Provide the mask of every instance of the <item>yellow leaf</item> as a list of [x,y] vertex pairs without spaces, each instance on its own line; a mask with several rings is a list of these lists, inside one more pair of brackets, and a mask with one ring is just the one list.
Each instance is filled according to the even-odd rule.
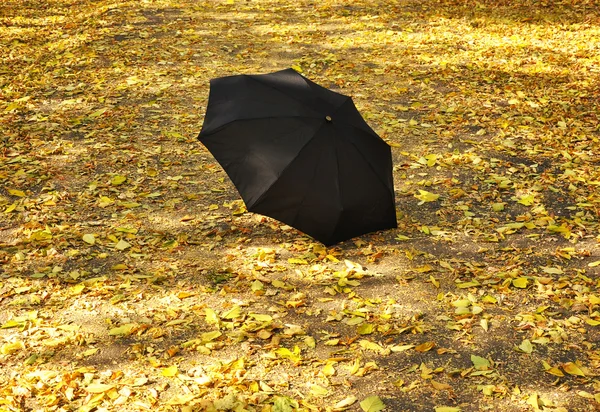
[[324,397],[328,395],[330,393],[327,389],[315,384],[312,384],[310,388],[310,394],[316,397]]
[[542,361],[542,363],[546,372],[553,375],[560,377],[562,377],[565,375],[564,374],[561,370],[556,367],[553,367],[546,362],[544,361]]
[[14,202],[5,209],[4,212],[6,214],[13,212],[16,208],[17,206],[17,202]]
[[219,331],[210,331],[212,332],[207,332],[202,334],[200,338],[202,342],[203,343],[207,343],[212,341],[220,337],[223,334]]
[[218,324],[219,320],[218,316],[214,310],[209,308],[205,308],[205,321],[209,324],[213,325],[214,324]]
[[586,323],[592,326],[596,326],[600,325],[600,321],[596,321],[598,320],[588,318],[587,320],[586,318]]
[[490,370],[489,369],[491,365],[489,360],[485,358],[475,355],[471,355],[471,360],[475,368],[476,369],[480,371],[486,370]]
[[88,350],[87,350],[82,353],[83,356],[88,357],[93,355],[98,352],[99,349],[97,348],[93,348]]
[[411,349],[415,347],[415,345],[410,345],[400,345],[391,347],[390,350],[393,352],[402,352]]
[[489,325],[487,319],[484,318],[480,320],[480,324],[483,329],[487,332],[489,328]]
[[116,186],[120,185],[126,182],[127,181],[127,177],[122,175],[116,175],[112,177],[111,182],[110,180],[111,185]]
[[588,264],[589,267],[593,267],[600,266],[600,259],[599,261],[595,261]]
[[356,396],[351,395],[340,401],[335,404],[334,407],[335,410],[339,410],[344,409],[350,406],[356,402],[357,400]]
[[470,306],[472,302],[468,299],[460,299],[455,301],[454,302],[453,300],[452,305],[458,308],[462,307],[466,307]]
[[84,234],[82,238],[83,241],[91,245],[94,245],[95,243],[95,238],[93,234]]
[[564,272],[561,268],[549,267],[541,267],[542,271],[548,274],[564,274]]
[[223,313],[221,316],[224,319],[229,319],[229,320],[237,318],[241,316],[241,307],[236,305],[229,310]]
[[7,343],[3,345],[0,348],[0,353],[5,355],[9,355],[19,351],[25,349],[25,344],[21,341],[17,341],[12,343]]
[[128,323],[121,326],[113,328],[109,331],[109,335],[112,336],[122,336],[131,334],[137,327],[138,325],[134,323]]
[[377,396],[369,396],[359,403],[361,407],[364,412],[378,412],[384,409],[385,409],[385,405],[381,399]]
[[250,313],[249,316],[259,322],[272,322],[273,319],[271,315],[266,314],[262,314]]
[[17,189],[8,189],[8,193],[14,196],[20,197],[24,197],[25,195],[26,194],[22,191]]
[[438,199],[440,195],[419,189],[419,194],[416,194],[413,196],[422,201],[418,204],[422,204],[426,202],[432,202],[438,200]]
[[10,328],[19,327],[25,326],[25,320],[17,319],[10,319],[12,320],[8,320],[6,323],[2,324],[1,328],[4,329]]
[[316,346],[316,340],[311,336],[307,336],[306,338],[305,336],[304,342],[308,347],[314,349]]
[[372,324],[366,323],[362,323],[357,329],[357,333],[361,335],[365,335],[372,334],[374,330],[374,325]]
[[518,347],[521,351],[528,354],[532,353],[533,349],[532,343],[529,340],[525,339]]
[[513,279],[512,283],[514,287],[523,289],[527,288],[529,282],[527,278],[525,277],[518,277],[520,278]]
[[523,195],[516,199],[518,203],[526,206],[530,206],[534,203],[535,197],[533,194],[529,194],[527,195]]
[[329,362],[323,367],[322,371],[323,375],[328,376],[333,376],[336,372],[335,368],[334,367],[334,362]]
[[529,397],[527,401],[527,404],[531,405],[534,409],[534,410],[538,411],[539,409],[539,399],[538,394],[534,392]]
[[271,282],[272,286],[273,286],[277,288],[285,288],[286,285],[285,282],[284,282],[280,280],[276,279]]
[[70,288],[70,291],[72,295],[76,295],[81,294],[81,293],[85,288],[85,284],[81,283],[78,284]]
[[274,351],[275,354],[282,358],[288,359],[294,363],[298,364],[301,361],[300,350],[297,346],[295,346],[293,351],[290,350],[286,348],[279,348]]
[[90,393],[103,393],[108,391],[114,388],[116,386],[114,385],[105,384],[97,383],[92,383],[85,387],[86,391]]
[[435,347],[435,342],[429,341],[427,342],[425,342],[415,347],[415,351],[422,352],[426,352],[430,350],[434,347]]
[[173,377],[177,375],[178,373],[178,369],[177,365],[172,365],[172,366],[162,369],[161,374],[166,377]]
[[367,340],[361,340],[359,343],[362,348],[368,350],[374,351],[375,352],[379,352],[383,351],[383,348],[379,345],[377,343],[371,342]]
[[131,247],[131,244],[122,239],[115,245],[115,247],[116,249],[122,251],[123,251]]
[[434,166],[436,164],[438,157],[436,154],[428,154],[430,155],[426,155],[425,158],[427,161],[427,166],[430,167]]
[[581,370],[579,366],[572,362],[568,362],[562,365],[562,366],[565,372],[566,372],[571,375],[581,376],[585,376],[584,372]]
[[110,107],[105,107],[95,111],[88,116],[90,119],[94,119],[100,116],[110,109]]

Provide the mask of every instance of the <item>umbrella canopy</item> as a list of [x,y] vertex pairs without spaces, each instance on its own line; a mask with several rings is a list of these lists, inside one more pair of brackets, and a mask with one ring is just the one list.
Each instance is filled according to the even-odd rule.
[[366,233],[397,226],[392,171],[391,148],[367,124],[359,113],[350,97],[328,90],[307,79],[291,68],[270,74],[229,76],[211,80],[208,107],[199,139],[219,162],[237,188],[249,211],[271,217],[298,229],[328,246]]

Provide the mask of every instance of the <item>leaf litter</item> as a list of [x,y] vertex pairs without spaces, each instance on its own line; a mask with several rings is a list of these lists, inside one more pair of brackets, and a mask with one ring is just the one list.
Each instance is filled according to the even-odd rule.
[[[55,0],[42,9],[28,3],[8,2],[0,13],[0,122],[4,127],[0,167],[0,361],[0,410],[205,410],[209,411],[416,410],[456,411],[503,410],[594,410],[600,401],[598,330],[600,323],[598,153],[599,146],[597,69],[598,5],[594,1],[543,3],[522,0],[504,6],[493,2],[324,2],[224,1],[66,2]],[[247,212],[221,169],[196,140],[206,106],[209,79],[228,74],[271,71],[291,66],[322,84],[352,96],[367,120],[393,148],[399,228],[325,248],[285,225]]]

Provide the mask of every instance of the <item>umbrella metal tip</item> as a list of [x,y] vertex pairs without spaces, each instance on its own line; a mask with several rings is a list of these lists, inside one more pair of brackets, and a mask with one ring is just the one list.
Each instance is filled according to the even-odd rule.
[[332,122],[332,118],[328,115],[326,117],[325,115],[325,120],[328,122]]

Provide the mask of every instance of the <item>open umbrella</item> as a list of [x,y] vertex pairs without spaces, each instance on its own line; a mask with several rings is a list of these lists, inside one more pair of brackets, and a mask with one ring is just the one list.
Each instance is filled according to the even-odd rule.
[[390,147],[366,123],[357,110],[351,98],[319,86],[290,68],[269,74],[228,76],[211,80],[209,99],[205,120],[199,138],[225,170],[239,192],[249,211],[268,216],[294,227],[327,245],[333,244],[367,233],[397,226],[396,218]]

